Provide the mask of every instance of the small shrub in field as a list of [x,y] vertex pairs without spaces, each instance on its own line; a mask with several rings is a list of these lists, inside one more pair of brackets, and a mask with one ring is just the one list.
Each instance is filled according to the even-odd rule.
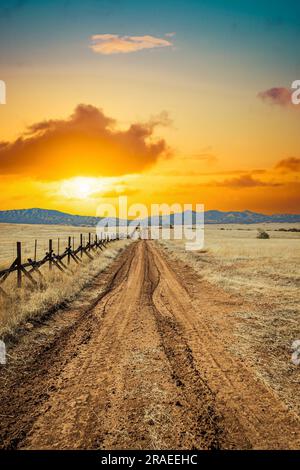
[[260,239],[269,239],[270,237],[268,233],[261,229],[258,230],[257,238]]

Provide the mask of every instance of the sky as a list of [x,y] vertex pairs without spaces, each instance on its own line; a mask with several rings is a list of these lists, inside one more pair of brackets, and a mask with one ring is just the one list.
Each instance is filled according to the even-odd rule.
[[6,104],[0,105],[0,210],[39,207],[95,216],[100,203],[117,203],[118,196],[127,195],[130,203],[204,204],[206,209],[233,210],[250,210],[267,213],[298,213],[300,200],[300,141],[299,137],[300,105],[291,104],[291,83],[300,78],[300,3],[292,0],[265,1],[261,0],[171,0],[160,1],[56,0],[2,0],[0,6],[0,79],[6,83]]

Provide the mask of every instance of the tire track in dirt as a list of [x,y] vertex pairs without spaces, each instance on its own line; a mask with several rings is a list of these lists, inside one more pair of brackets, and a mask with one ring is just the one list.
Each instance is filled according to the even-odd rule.
[[[91,287],[86,289],[85,295],[74,302],[72,308],[63,309],[49,318],[47,314],[44,316],[45,326],[39,327],[38,322],[35,329],[22,337],[12,349],[8,367],[0,371],[0,401],[1,405],[0,434],[0,448],[15,449],[19,447],[39,415],[44,413],[48,405],[44,406],[51,394],[55,393],[59,386],[59,380],[61,371],[65,365],[77,356],[82,347],[88,343],[94,328],[99,328],[100,319],[93,314],[93,309],[101,299],[105,298],[115,286],[120,284],[123,278],[127,276],[130,264],[134,256],[132,244],[113,264],[108,273],[103,273],[92,283]],[[99,290],[100,294],[90,296],[89,291]]]
[[184,433],[184,437],[182,441],[182,448],[219,449],[223,447],[231,447],[234,443],[230,445],[224,430],[222,417],[216,410],[214,395],[207,384],[201,376],[195,365],[192,353],[182,333],[180,326],[171,312],[167,307],[165,302],[162,304],[155,302],[155,294],[160,289],[160,295],[165,298],[168,293],[164,293],[161,278],[161,274],[155,262],[155,254],[146,246],[147,265],[148,269],[146,273],[151,285],[151,300],[153,305],[156,322],[162,346],[171,368],[172,373],[172,377],[179,389],[178,398],[178,402],[179,406],[183,407],[185,423],[188,423],[189,433]]
[[[225,293],[217,288],[211,288],[209,295],[199,291],[199,278],[190,268],[184,267],[189,273],[189,286],[187,286],[183,266],[175,271],[171,265],[176,263],[178,268],[178,261],[169,262],[151,241],[148,246],[153,256],[153,260],[164,284],[163,288],[155,292],[154,303],[161,309],[165,309],[168,304],[168,310],[180,325],[186,339],[191,349],[195,364],[205,378],[216,397],[217,408],[223,416],[228,440],[235,443],[238,448],[273,449],[296,449],[300,447],[300,424],[299,417],[287,409],[274,392],[266,386],[246,364],[231,354],[222,341],[222,336],[214,332],[213,324],[209,321],[209,312],[215,304],[224,304]],[[227,308],[235,308],[232,300]],[[188,293],[193,290],[193,294]]]
[[[96,295],[82,307],[79,302],[67,311],[56,316],[43,328],[44,345],[31,347],[30,357],[26,357],[26,347],[41,334],[39,327],[28,333],[28,340],[15,347],[15,354],[25,355],[25,363],[12,363],[2,375],[2,380],[5,385],[0,393],[2,421],[0,430],[1,446],[5,448],[32,449],[152,449],[284,448],[297,447],[299,441],[298,422],[266,387],[258,381],[255,375],[223,348],[221,338],[216,338],[212,329],[208,328],[209,314],[193,299],[182,275],[176,273],[154,242],[139,241],[131,244],[111,266],[102,281],[95,282]],[[196,288],[200,280],[191,270],[189,279]]]
[[[191,367],[189,381],[186,373],[183,383],[184,368],[190,366],[185,345],[181,346],[181,351],[176,362],[170,360],[171,344],[166,355],[166,347],[161,344],[161,333],[157,329],[157,319],[153,316],[152,288],[146,245],[143,241],[135,245],[135,254],[130,263],[128,274],[94,307],[94,314],[104,319],[98,330],[94,330],[87,345],[81,347],[80,352],[61,372],[59,390],[47,401],[44,411],[36,421],[20,448],[189,448],[219,448],[219,433],[217,429],[217,422],[210,422],[214,411],[210,396],[195,390],[200,383],[199,378]],[[203,414],[209,411],[209,418],[203,421]],[[180,335],[175,338],[179,349]],[[198,409],[201,403],[203,407],[201,415]],[[179,388],[186,387],[184,394]]]
[[[13,416],[2,433],[4,447],[27,449],[83,448],[216,448],[220,447],[220,432],[213,408],[212,392],[207,392],[197,372],[191,365],[190,354],[178,333],[173,344],[163,342],[163,331],[152,300],[154,286],[150,259],[145,241],[131,245],[112,273],[107,288],[63,335],[44,348],[40,361],[33,364],[34,372],[27,366],[28,377],[24,372],[17,392],[8,386],[5,391],[11,395],[3,407],[6,415]],[[172,334],[176,333],[172,323]],[[171,351],[176,345],[176,353]],[[18,413],[18,421],[14,418]]]

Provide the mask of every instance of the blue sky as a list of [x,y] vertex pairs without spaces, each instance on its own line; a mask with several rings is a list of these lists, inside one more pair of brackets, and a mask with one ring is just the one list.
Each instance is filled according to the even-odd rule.
[[297,52],[297,42],[300,32],[300,3],[291,0],[283,1],[230,0],[190,1],[173,0],[144,2],[132,1],[114,1],[88,0],[84,2],[77,0],[63,2],[56,0],[40,2],[36,0],[3,0],[0,9],[0,18],[1,60],[7,63],[26,62],[30,64],[42,61],[63,61],[64,53],[68,50],[70,59],[76,61],[77,56],[88,56],[85,46],[90,35],[101,32],[115,32],[121,34],[150,34],[160,36],[169,31],[177,31],[176,47],[188,47],[187,54],[196,54],[202,48],[227,51],[238,54],[247,53],[249,58],[256,56],[257,60],[271,62],[270,54],[274,61],[281,62],[298,72],[300,66],[293,61]]

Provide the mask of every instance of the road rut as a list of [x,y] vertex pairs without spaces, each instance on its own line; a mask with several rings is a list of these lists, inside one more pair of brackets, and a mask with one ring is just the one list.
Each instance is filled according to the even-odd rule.
[[[200,291],[198,276],[190,270],[187,284],[185,271],[176,270],[156,243],[151,241],[139,241],[130,244],[106,273],[105,284],[96,299],[82,307],[71,308],[52,319],[51,340],[44,342],[35,357],[28,358],[26,365],[18,364],[2,374],[1,409],[2,422],[0,433],[2,448],[33,449],[171,449],[300,448],[299,421],[257,377],[255,373],[228,351],[209,323],[209,310],[216,299]],[[25,345],[18,347],[26,357]],[[56,327],[60,321],[67,324],[60,328]]]

